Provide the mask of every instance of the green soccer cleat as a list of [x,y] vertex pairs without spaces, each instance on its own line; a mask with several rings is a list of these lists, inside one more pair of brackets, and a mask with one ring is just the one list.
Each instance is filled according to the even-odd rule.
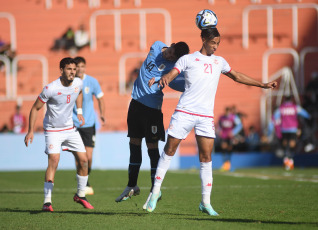
[[147,210],[149,212],[153,212],[155,210],[157,202],[160,200],[161,200],[162,195],[160,190],[159,194],[152,194],[150,199],[147,205],[146,211]]
[[219,216],[219,214],[215,211],[214,210],[210,204],[205,205],[201,202],[199,206],[199,211],[203,211],[201,212],[206,213],[211,216]]

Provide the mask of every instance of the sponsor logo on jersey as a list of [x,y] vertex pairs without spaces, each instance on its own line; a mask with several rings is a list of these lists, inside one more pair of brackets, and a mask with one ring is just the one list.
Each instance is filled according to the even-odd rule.
[[89,87],[85,87],[84,91],[87,95],[89,93],[90,89]]
[[200,61],[200,59],[196,58],[195,61]]
[[151,129],[152,133],[155,134],[157,133],[157,126],[152,126]]
[[57,95],[61,95],[63,93],[59,92],[58,91]]
[[161,64],[158,68],[159,71],[163,71],[164,70],[166,66],[163,64]]

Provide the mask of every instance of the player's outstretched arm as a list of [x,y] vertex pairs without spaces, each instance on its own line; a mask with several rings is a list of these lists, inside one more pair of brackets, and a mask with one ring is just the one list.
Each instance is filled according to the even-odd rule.
[[168,73],[163,76],[162,77],[159,81],[158,88],[159,86],[163,87],[168,86],[170,82],[176,78],[179,73],[178,70],[177,70],[173,68],[174,69],[171,69],[169,73]]
[[242,73],[238,72],[234,71],[236,70],[231,70],[229,73],[225,74],[225,75],[229,77],[235,81],[239,83],[247,85],[254,86],[267,89],[273,89],[277,86],[277,82],[275,81],[274,81],[267,83],[263,83],[256,80]]
[[34,135],[34,128],[38,113],[39,110],[43,107],[44,103],[38,98],[37,99],[33,105],[30,111],[29,119],[29,123],[28,132],[25,137],[24,141],[26,146],[28,147],[28,144],[30,140],[30,145],[33,141]]

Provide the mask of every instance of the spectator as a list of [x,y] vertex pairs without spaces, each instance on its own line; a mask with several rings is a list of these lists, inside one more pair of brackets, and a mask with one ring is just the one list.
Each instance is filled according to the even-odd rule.
[[[237,134],[233,136],[232,145],[233,143],[233,150],[236,151],[242,152],[247,150],[246,146],[245,133],[243,126],[243,118],[247,118],[247,114],[237,111],[237,109],[235,105],[233,105],[230,109],[232,115],[237,116],[239,120],[240,118],[242,128],[240,130]],[[236,127],[236,124],[233,125],[235,125],[234,128]]]
[[21,110],[21,106],[17,104],[15,113],[11,116],[11,126],[13,133],[19,134],[17,133],[23,133],[25,132],[26,124],[26,117],[20,112]]
[[249,131],[246,137],[247,146],[247,150],[250,151],[259,151],[260,147],[260,137],[258,133],[257,133],[255,128],[252,124],[249,128]]
[[74,35],[74,40],[76,51],[78,51],[85,47],[85,46],[89,46],[90,42],[89,39],[89,35],[85,28],[85,27],[82,23],[79,27],[78,31],[77,29]]
[[133,87],[133,85],[139,74],[139,72],[143,62],[141,60],[138,65],[139,66],[137,66],[130,72],[128,80],[126,84],[126,90],[131,92]]
[[1,133],[6,133],[10,132],[9,128],[7,124],[4,124],[1,129],[0,132]]
[[[11,62],[16,55],[16,52],[11,49],[11,44],[5,42],[5,41],[0,38],[0,55],[3,55],[9,58],[9,59]],[[0,69],[2,70],[4,64],[0,61]]]
[[307,111],[302,108],[294,103],[291,96],[286,96],[284,101],[279,107],[279,108],[274,111],[274,122],[280,119],[280,129],[282,136],[282,147],[284,150],[284,164],[286,170],[292,170],[294,167],[294,161],[293,159],[295,154],[296,148],[296,144],[298,128],[298,119],[297,114],[307,119],[311,118]]
[[73,27],[68,27],[68,28],[64,34],[59,38],[55,40],[54,46],[52,47],[51,48],[52,51],[66,50],[67,51],[75,47],[74,36],[74,32],[72,28]]
[[231,167],[231,157],[233,149],[233,137],[237,135],[241,130],[242,129],[242,125],[241,121],[238,116],[231,113],[231,108],[226,106],[225,110],[225,114],[220,117],[218,125],[218,131],[220,138],[220,145],[223,156],[223,162],[224,162],[221,168],[222,171],[229,171]]

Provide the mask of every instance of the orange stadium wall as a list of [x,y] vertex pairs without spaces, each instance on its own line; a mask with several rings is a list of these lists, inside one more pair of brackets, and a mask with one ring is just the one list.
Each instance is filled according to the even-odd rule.
[[[316,1],[304,0],[300,1],[294,0],[265,0],[261,1],[243,0],[232,1],[224,0],[189,0],[185,1],[149,0],[124,0],[120,1],[104,0],[97,1],[99,6],[89,7],[89,1],[77,0],[72,0],[73,6],[68,6],[66,0],[51,0],[51,7],[46,6],[46,0],[0,0],[1,8],[0,12],[10,14],[14,19],[16,39],[16,55],[42,55],[48,62],[48,82],[55,80],[59,75],[59,62],[63,57],[76,55],[65,51],[55,52],[49,50],[54,41],[70,26],[76,29],[80,24],[84,24],[88,30],[92,30],[90,21],[93,15],[99,10],[126,10],[159,9],[169,14],[171,18],[171,38],[171,42],[184,41],[189,43],[191,53],[201,48],[200,31],[195,25],[195,19],[196,13],[205,8],[212,9],[217,15],[219,20],[218,27],[221,34],[221,44],[216,54],[224,57],[229,63],[233,69],[243,72],[258,80],[262,80],[262,62],[264,53],[270,49],[285,48],[290,48],[299,53],[305,47],[317,47],[318,43],[317,30],[317,12],[311,8],[298,9],[298,26],[297,47],[293,44],[292,21],[292,9],[273,10],[273,48],[267,45],[266,10],[250,11],[249,30],[249,48],[243,48],[242,41],[242,20],[244,9],[249,6],[276,5],[309,5],[317,6]],[[138,14],[126,15],[121,16],[121,47],[118,47],[118,38],[115,39],[114,17],[109,15],[96,17],[96,51],[87,47],[76,54],[87,58],[87,73],[98,79],[105,94],[107,124],[98,131],[107,132],[127,131],[126,117],[130,96],[129,92],[119,94],[119,60],[128,53],[146,53],[154,41],[159,40],[166,41],[166,34],[164,24],[166,19],[162,13],[146,14],[144,22],[146,34],[143,45],[140,40],[139,19]],[[17,81],[14,87],[11,83],[7,88],[6,72],[3,67],[0,72],[0,127],[8,123],[18,100],[23,102],[22,113],[27,116],[33,103],[43,86],[42,79],[43,66],[39,60],[20,60],[18,64]],[[222,75],[215,102],[215,120],[217,121],[226,106],[235,105],[239,111],[246,112],[247,116],[243,121],[245,130],[253,124],[260,133],[260,99],[263,93],[261,89],[240,85]],[[282,54],[270,56],[268,70],[269,76],[285,66],[293,67],[294,63],[290,55]],[[168,127],[170,118],[178,101],[178,95],[169,90],[170,97],[164,99],[163,110],[165,127]],[[303,81],[307,84],[311,71],[317,71],[317,52],[307,55]],[[180,155],[193,155],[197,154],[193,132],[180,146]],[[12,28],[7,17],[0,17],[0,38],[8,42],[12,39]],[[133,58],[126,61],[126,79],[131,71],[143,58]],[[38,117],[36,125],[41,132],[44,111]],[[11,93],[16,86],[16,94],[7,97],[8,89]]]

